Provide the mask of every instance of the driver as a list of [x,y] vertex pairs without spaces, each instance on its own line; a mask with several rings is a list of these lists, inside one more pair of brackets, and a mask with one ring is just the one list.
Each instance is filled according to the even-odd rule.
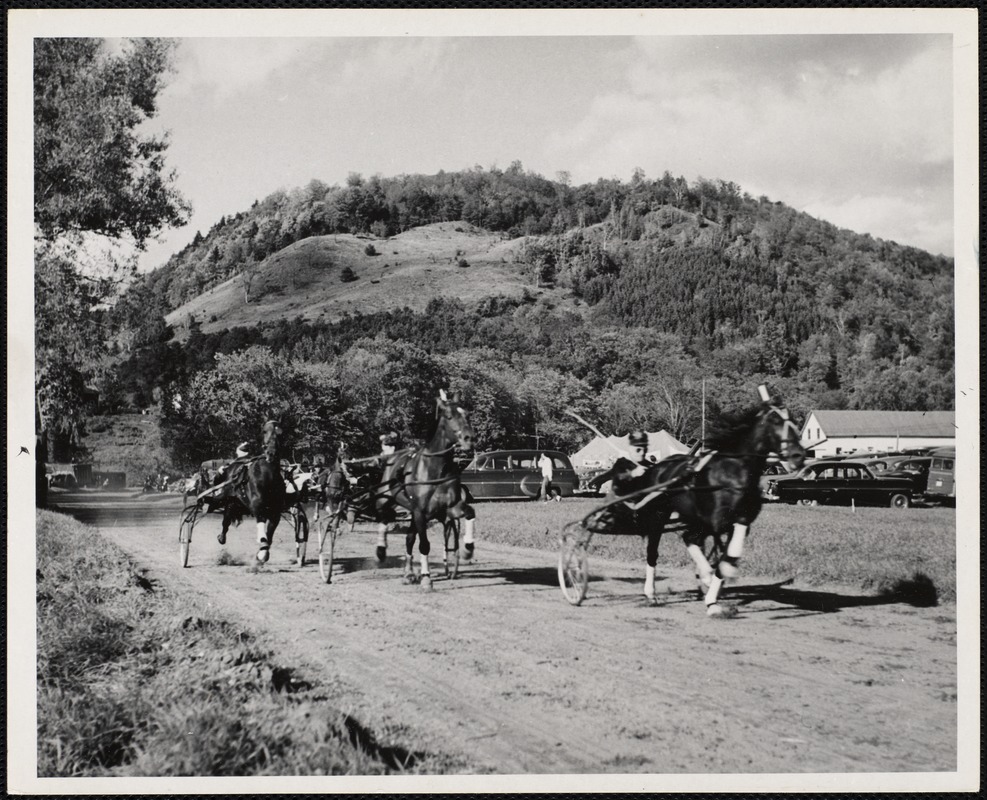
[[[380,436],[381,452],[377,462],[385,472],[393,461],[393,457],[401,442],[398,433],[392,430]],[[397,523],[387,523],[379,522],[378,527],[378,533],[376,549],[376,555],[379,564],[384,565],[386,558],[387,536],[388,531],[398,528]]]

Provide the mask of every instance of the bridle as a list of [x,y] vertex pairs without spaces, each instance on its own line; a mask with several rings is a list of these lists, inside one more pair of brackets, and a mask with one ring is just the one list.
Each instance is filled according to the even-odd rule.
[[800,443],[800,431],[792,420],[787,408],[768,403],[766,416],[773,414],[777,416],[781,422],[781,430],[778,437],[780,445],[779,457],[791,463],[795,456],[804,453]]
[[[443,416],[450,431],[455,437],[455,441],[447,448],[437,451],[429,451],[426,446],[420,450],[421,455],[427,457],[441,457],[449,454],[461,447],[464,431],[469,425],[462,407],[455,405],[455,411],[452,410],[455,402],[447,397],[444,391],[440,391],[440,396],[436,404],[436,420]],[[456,419],[457,413],[460,419],[455,427],[451,424]]]

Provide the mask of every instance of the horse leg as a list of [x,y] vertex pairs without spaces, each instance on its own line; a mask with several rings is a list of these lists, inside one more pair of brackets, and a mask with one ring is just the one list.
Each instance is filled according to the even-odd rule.
[[257,561],[261,563],[265,563],[269,560],[271,540],[269,536],[269,531],[270,523],[259,516],[256,521],[258,549],[256,556]]
[[231,514],[228,509],[223,511],[222,527],[221,532],[217,535],[217,539],[220,545],[225,545],[226,543],[228,530],[231,524]]
[[463,539],[464,549],[464,559],[468,562],[473,558],[475,545],[475,512],[472,506],[467,504],[464,516],[464,523],[463,527],[464,531]]
[[[427,531],[428,524],[424,514],[416,514],[414,522],[419,531],[419,544],[420,564],[421,568],[420,575],[420,581],[423,588],[430,590],[433,588],[429,569],[428,556],[430,552],[430,542],[428,538]],[[408,556],[410,565],[413,538],[408,545]]]
[[726,579],[734,577],[738,574],[737,565],[741,557],[748,526],[741,523],[735,523],[733,534],[728,545],[726,554],[720,559],[704,599],[708,616],[724,616],[724,611],[718,603],[718,595]]
[[656,569],[660,540],[662,535],[661,531],[656,532],[652,531],[647,534],[647,557],[644,594],[649,604],[656,605],[655,592],[654,586]]
[[700,545],[694,542],[687,542],[687,550],[693,561],[696,567],[696,577],[700,584],[703,596],[709,590],[711,580],[714,574],[714,570],[704,554]]
[[413,549],[417,534],[415,529],[414,520],[412,520],[409,525],[406,535],[406,550],[404,574],[402,579],[405,584],[410,584],[415,582],[415,576],[413,568]]
[[388,524],[382,522],[378,524],[378,535],[376,549],[376,556],[379,565],[383,565],[386,561],[387,539]]

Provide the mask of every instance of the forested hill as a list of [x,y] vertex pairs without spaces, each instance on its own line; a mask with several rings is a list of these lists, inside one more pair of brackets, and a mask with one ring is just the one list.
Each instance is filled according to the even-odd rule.
[[[653,401],[652,424],[669,423],[673,402],[687,397],[691,415],[678,432],[691,432],[698,381],[705,377],[714,401],[726,403],[762,379],[784,391],[795,407],[941,409],[953,407],[953,260],[839,228],[764,197],[752,198],[731,182],[634,175],[628,183],[613,179],[578,186],[528,173],[517,162],[509,168],[368,179],[353,174],[341,188],[313,181],[305,188],[276,193],[216,225],[131,288],[112,313],[118,351],[132,366],[121,368],[117,388],[126,397],[148,398],[152,385],[182,385],[196,369],[211,369],[212,355],[259,343],[301,361],[335,364],[361,336],[407,342],[427,355],[469,353],[467,360],[518,381],[537,367],[571,375],[587,398],[606,400],[615,425],[624,425],[623,413]],[[375,358],[390,359],[388,348],[375,344]],[[183,333],[173,341],[164,316]],[[444,286],[443,301],[425,306]]]

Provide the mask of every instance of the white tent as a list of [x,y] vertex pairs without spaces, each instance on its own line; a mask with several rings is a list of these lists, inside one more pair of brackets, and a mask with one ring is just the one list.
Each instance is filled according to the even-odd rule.
[[[633,452],[627,435],[621,437],[611,436],[605,438],[597,437],[570,457],[574,468],[609,466],[615,461],[621,451],[629,455]],[[674,453],[689,453],[689,448],[667,432],[667,431],[648,432],[649,445],[648,454],[660,460]]]

